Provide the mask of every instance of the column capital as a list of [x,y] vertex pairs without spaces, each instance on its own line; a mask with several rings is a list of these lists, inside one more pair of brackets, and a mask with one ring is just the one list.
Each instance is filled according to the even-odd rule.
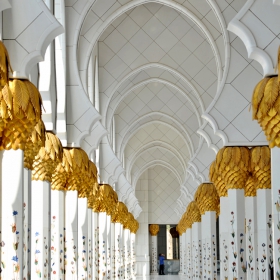
[[151,224],[149,227],[149,231],[152,236],[157,236],[158,232],[160,231],[159,226],[160,225],[155,224]]
[[59,139],[56,135],[51,132],[46,132],[45,135],[45,144],[39,151],[34,160],[32,174],[32,180],[36,180],[47,181],[52,182],[52,175],[53,175],[58,164],[61,163],[63,155],[63,150],[62,145]]

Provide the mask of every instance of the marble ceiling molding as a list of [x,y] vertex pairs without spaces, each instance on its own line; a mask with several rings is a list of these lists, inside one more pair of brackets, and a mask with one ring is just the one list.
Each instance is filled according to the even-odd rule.
[[186,165],[185,161],[179,152],[171,145],[165,142],[157,140],[158,141],[152,141],[142,146],[141,147],[141,148],[134,152],[135,153],[131,156],[132,158],[129,162],[128,166],[126,168],[126,175],[128,179],[131,175],[131,171],[134,164],[137,160],[142,154],[143,152],[148,150],[151,148],[156,148],[156,147],[160,149],[161,148],[165,150],[170,151],[178,160],[181,164],[182,165],[182,169],[185,170],[186,169]]
[[[210,114],[206,113],[204,113],[203,115],[202,113],[202,118],[206,120],[211,126],[213,130],[213,134],[221,138],[223,142],[223,146],[226,146],[228,142],[228,138],[226,134],[221,130],[219,130],[218,126],[215,120]],[[201,129],[202,131],[203,129],[203,125]]]
[[117,157],[112,149],[110,143],[109,145],[109,140],[107,136],[104,136],[101,142],[100,149],[100,155],[102,158],[102,166],[103,166],[100,170],[101,179],[106,182],[111,182],[111,184],[115,184],[122,173],[123,175],[125,171],[122,167],[122,163]]
[[213,117],[209,114],[208,113],[204,113],[202,116],[211,126],[211,127],[213,130],[214,135],[220,137],[222,140],[223,146],[248,146],[249,143],[252,146],[260,146],[267,145],[267,142],[265,141],[251,141],[253,142],[247,141],[229,141],[228,137],[227,136],[223,131],[219,129],[217,124]]
[[[200,129],[196,132],[204,138],[208,146],[208,148],[212,149],[215,153],[216,154],[218,153],[219,149],[215,144],[213,144],[211,139],[207,132],[200,128]],[[205,128],[205,125],[204,126]]]
[[[148,118],[158,115],[162,118],[166,118],[177,125],[176,131],[179,131],[180,135],[184,138],[178,128],[179,128],[184,132],[186,137],[187,137],[188,142],[186,142],[186,144],[191,158],[194,153],[195,153],[194,148],[191,137],[190,136],[188,132],[177,120],[170,116],[160,112],[152,112],[141,117],[136,120],[127,128],[125,132],[121,144],[120,142],[117,149],[116,149],[118,154],[121,159],[123,155],[125,150],[126,145],[131,137],[145,124],[148,125],[150,121]],[[137,127],[137,126],[141,121],[147,119],[148,119],[147,122]],[[169,123],[164,122],[164,125]],[[155,119],[154,122],[156,121]]]
[[230,62],[230,47],[229,36],[227,31],[227,27],[223,16],[221,13],[219,8],[216,2],[212,0],[206,0],[213,11],[219,24],[222,31],[223,39],[224,39],[225,53],[225,60],[224,73],[220,84],[218,84],[216,93],[212,101],[208,107],[206,109],[206,113],[209,113],[210,111],[214,106],[221,94],[223,90],[229,70]]
[[195,164],[193,162],[189,161],[188,163],[189,167],[186,170],[186,172],[190,173],[192,177],[198,184],[199,181],[199,184],[205,181],[205,177],[204,176],[199,170]]
[[2,12],[4,10],[11,8],[11,4],[9,0],[2,0],[0,3],[0,12]]
[[[200,182],[200,180],[196,178],[195,172],[193,172],[189,167],[186,171],[190,176],[198,187],[202,182],[201,180]],[[186,183],[185,181],[184,183]]]
[[[222,79],[223,75],[223,71],[222,66],[220,55],[216,44],[211,34],[206,27],[197,16],[181,5],[173,1],[169,0],[134,0],[124,5],[114,12],[104,21],[102,23],[94,34],[90,42],[87,39],[88,45],[87,50],[85,54],[83,49],[83,60],[77,58],[80,58],[79,52],[82,51],[78,48],[75,54],[75,60],[77,64],[76,74],[79,75],[79,81],[86,92],[86,71],[90,58],[92,50],[95,46],[102,34],[111,23],[116,19],[126,12],[140,5],[152,2],[167,6],[176,10],[187,17],[194,22],[206,38],[212,49],[216,61],[218,77],[218,89]],[[85,37],[81,35],[81,37]],[[79,44],[75,44],[78,46]]]
[[118,183],[116,189],[116,190],[118,194],[118,200],[124,203],[127,197],[127,193],[129,192],[130,193],[133,189],[131,188],[131,184],[129,183],[124,175],[125,174],[121,174],[121,176],[119,178]]
[[97,121],[92,128],[90,132],[87,131],[81,134],[81,138],[80,136],[77,141],[81,147],[83,146],[83,142],[86,142],[90,147],[91,148],[86,148],[85,150],[89,156],[94,150],[98,149],[98,147],[102,139],[107,135],[108,135],[108,131],[104,128],[100,122],[101,121]]
[[198,122],[199,126],[201,126],[201,118],[200,114],[197,109],[195,105],[188,95],[180,88],[172,83],[163,79],[157,78],[152,78],[143,81],[135,85],[125,92],[117,102],[111,112],[111,116],[107,116],[106,115],[108,124],[109,126],[112,122],[112,119],[116,111],[121,103],[124,99],[126,97],[132,92],[138,88],[147,84],[155,82],[170,86],[180,93],[183,97],[185,97],[192,107],[194,112],[195,112]]
[[[14,70],[13,77],[24,77],[28,78],[32,68],[39,62],[44,60],[45,53],[48,46],[56,37],[64,32],[64,28],[50,11],[46,5],[43,0],[37,1],[32,5],[37,5],[32,8],[32,12],[36,10],[36,12],[38,15],[34,20],[29,23],[27,27],[21,25],[22,31],[14,38],[7,38],[3,37],[3,39],[7,45],[10,51],[10,56]],[[9,13],[16,13],[12,16],[15,16],[25,10],[24,5],[26,5],[25,1],[21,1],[14,5],[12,10],[7,10],[2,17],[11,16]],[[20,53],[17,51],[17,63],[13,63],[12,56],[13,58],[13,50],[18,47],[19,46],[26,51],[22,52],[22,57],[20,57]],[[36,32],[34,32],[34,25],[36,25]],[[28,40],[23,39],[24,34]],[[21,24],[20,19],[17,24]]]
[[[133,177],[132,170],[134,164],[140,156],[146,152],[148,152],[153,149],[157,149],[166,151],[172,154],[177,160],[181,166],[183,173],[185,169],[184,170],[185,165],[178,157],[174,151],[172,151],[165,147],[161,146],[153,146],[151,147],[146,147],[146,149],[141,149],[143,150],[141,154],[140,152],[137,157],[133,159],[132,163],[130,167],[131,168],[127,170],[127,173],[130,174],[131,179]],[[185,177],[185,173],[184,173],[180,176],[181,178],[183,174]],[[153,159],[156,160],[156,158]],[[128,177],[127,177],[128,179],[130,178]],[[131,181],[133,181],[132,179]]]
[[112,175],[110,175],[108,181],[109,179],[109,183],[113,185],[113,184],[118,182],[119,177],[123,174],[125,174],[125,170],[123,168],[121,162],[120,164],[116,166],[114,170]]
[[262,66],[264,76],[267,76],[275,74],[275,72],[272,60],[266,52],[257,46],[257,41],[256,43],[255,37],[259,35],[253,34],[251,30],[243,23],[242,24],[241,20],[251,7],[254,4],[255,0],[248,0],[245,4],[236,15],[230,22],[228,26],[228,30],[232,32],[241,39],[245,46],[248,54],[248,58],[255,60]]
[[[128,80],[133,77],[133,76],[138,74],[142,71],[152,68],[158,68],[168,72],[176,76],[181,80],[185,82],[187,85],[192,91],[191,91],[198,101],[200,105],[202,111],[203,113],[205,109],[204,104],[197,90],[193,84],[186,78],[180,73],[176,70],[168,66],[158,63],[148,63],[137,68],[122,78],[122,80],[113,88],[111,96],[109,98],[105,107],[106,108],[109,108],[111,102],[115,94],[117,94],[118,89]],[[107,117],[107,113],[108,109],[105,111],[106,119]],[[108,122],[106,122],[108,127],[110,127],[109,126]]]
[[172,172],[173,172],[178,181],[181,186],[182,182],[182,181],[180,176],[175,168],[170,164],[165,162],[166,161],[158,160],[153,160],[155,161],[151,161],[142,167],[135,176],[131,184],[135,192],[136,188],[136,185],[139,178],[145,171],[152,167],[157,166],[162,166],[168,169]]
[[[161,121],[155,120],[143,124],[136,129],[131,135],[129,135],[125,142],[124,141],[122,147],[124,148],[122,149],[120,155],[122,156],[120,157],[121,159],[124,154],[126,145],[127,145],[129,141],[138,131],[142,129],[142,128],[154,123],[158,123],[168,127],[173,130],[182,138],[185,143],[185,144],[188,148],[188,143],[182,134],[175,128],[169,124]],[[191,154],[190,155],[191,157]]]

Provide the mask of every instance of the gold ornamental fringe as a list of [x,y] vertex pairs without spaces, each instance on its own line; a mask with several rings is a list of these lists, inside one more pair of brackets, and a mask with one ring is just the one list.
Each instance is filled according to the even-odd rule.
[[159,225],[155,224],[151,224],[149,227],[149,231],[152,236],[157,236],[157,235],[159,231]]
[[271,187],[271,159],[270,148],[266,146],[261,146],[263,147],[255,147],[251,149],[251,169],[252,175],[256,180],[256,189],[270,189]]
[[63,151],[62,145],[59,139],[56,135],[51,132],[46,132],[45,135],[45,143],[44,147],[41,147],[38,153],[35,157],[34,162],[32,168],[32,180],[36,180],[47,181],[52,182],[52,176],[58,164],[62,161]]
[[220,200],[214,184],[210,183],[202,183],[197,189],[195,194],[194,199],[199,209],[201,215],[205,214],[206,211],[215,211],[216,213],[220,210],[219,209]]
[[280,56],[280,47],[278,50],[278,76],[271,77],[267,77],[261,80],[256,86],[253,92],[252,101],[252,116],[253,120],[257,120],[264,132],[269,143],[269,147],[272,148],[275,146],[280,147],[280,101],[279,90]]

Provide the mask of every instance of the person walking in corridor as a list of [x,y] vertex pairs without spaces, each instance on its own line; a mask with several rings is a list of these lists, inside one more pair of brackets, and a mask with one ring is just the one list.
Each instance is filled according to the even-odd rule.
[[159,270],[159,275],[165,275],[164,270],[164,265],[165,255],[163,254],[159,254],[159,265],[160,263]]

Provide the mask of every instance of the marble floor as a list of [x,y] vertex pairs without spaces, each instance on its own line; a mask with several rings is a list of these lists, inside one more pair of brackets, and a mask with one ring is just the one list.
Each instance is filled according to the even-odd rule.
[[150,275],[152,276],[138,277],[137,276],[137,280],[176,280],[183,279],[181,278],[177,275]]

